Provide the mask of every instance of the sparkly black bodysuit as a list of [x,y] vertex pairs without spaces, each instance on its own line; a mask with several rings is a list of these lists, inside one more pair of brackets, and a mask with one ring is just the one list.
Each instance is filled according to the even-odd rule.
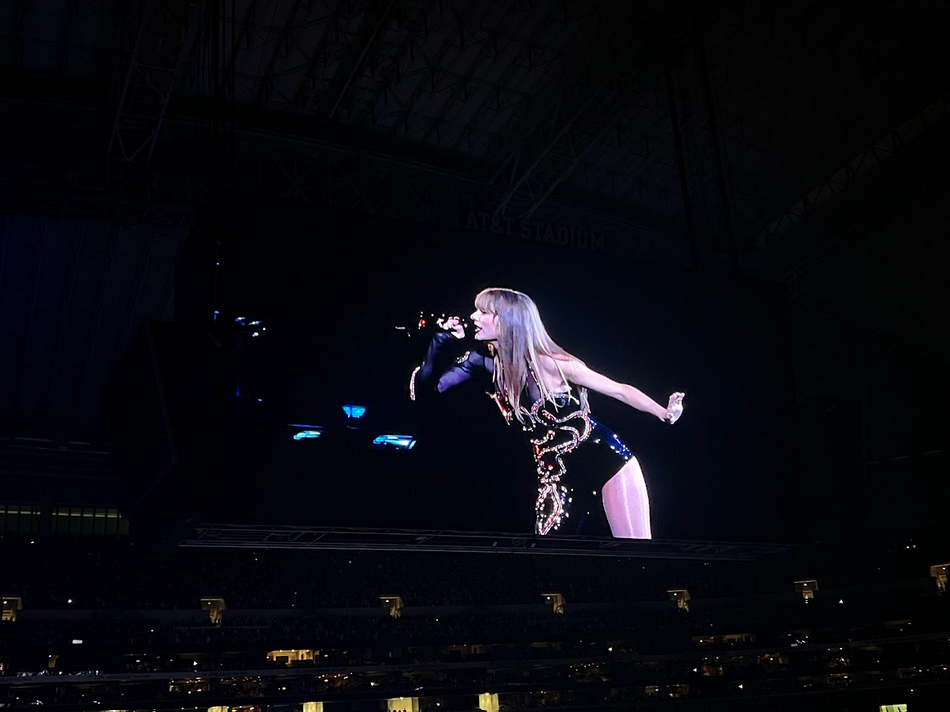
[[[536,378],[531,378],[522,396],[521,423],[532,447],[538,478],[538,489],[535,507],[535,532],[541,536],[552,533],[598,535],[610,535],[599,494],[602,484],[617,472],[633,454],[612,431],[591,417],[584,389],[579,396],[569,392],[552,393],[548,399],[542,399]],[[497,392],[493,378],[494,358],[474,350],[461,352],[461,342],[446,331],[434,334],[423,364],[413,372],[410,384],[411,398],[416,399],[416,389],[428,387],[440,392],[471,379],[477,379],[496,402],[508,422],[519,422],[505,396]],[[567,478],[568,462],[571,466],[571,477]]]

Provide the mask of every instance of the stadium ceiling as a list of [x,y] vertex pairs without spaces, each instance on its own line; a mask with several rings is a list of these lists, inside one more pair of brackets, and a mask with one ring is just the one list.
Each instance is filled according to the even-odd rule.
[[[555,219],[573,211],[678,240],[695,239],[701,247],[743,252],[783,238],[807,212],[944,119],[947,83],[939,67],[940,29],[948,19],[944,3],[778,2],[620,2],[604,0],[222,0],[106,2],[102,0],[13,0],[5,3],[0,28],[7,125],[20,123],[6,139],[33,162],[82,163],[99,181],[79,170],[50,188],[75,200],[108,186],[107,194],[187,211],[219,170],[240,188],[253,174],[275,194],[325,202],[327,162],[343,163],[352,173],[409,178],[420,194],[412,209],[437,221],[441,193],[471,193],[486,209],[506,215]],[[387,195],[355,181],[353,206],[382,211]],[[40,165],[33,165],[33,181],[55,180]]]
[[786,279],[804,255],[793,242],[813,217],[915,146],[925,145],[945,129],[950,82],[940,60],[950,8],[943,2],[732,2],[560,0],[9,0],[0,5],[0,201],[3,206],[0,317],[10,332],[2,359],[3,431],[85,433],[93,420],[96,396],[137,322],[171,313],[173,259],[196,214],[217,190],[245,192],[451,227],[463,224],[467,210],[608,231],[638,256],[696,266],[717,264]]

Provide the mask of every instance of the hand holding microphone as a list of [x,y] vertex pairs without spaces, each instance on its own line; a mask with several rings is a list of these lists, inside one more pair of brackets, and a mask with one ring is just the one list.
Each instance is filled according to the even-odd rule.
[[437,319],[436,324],[442,329],[451,333],[456,339],[463,339],[465,336],[465,330],[461,320],[458,316],[450,316]]

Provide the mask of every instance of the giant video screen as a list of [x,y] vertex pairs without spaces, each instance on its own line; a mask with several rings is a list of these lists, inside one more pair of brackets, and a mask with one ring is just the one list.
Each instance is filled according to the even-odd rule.
[[734,275],[632,259],[578,232],[561,245],[537,231],[445,230],[423,225],[393,223],[359,215],[263,209],[237,221],[226,246],[218,308],[240,344],[234,367],[238,395],[252,412],[239,439],[250,466],[230,500],[245,498],[232,517],[255,522],[649,539],[783,540],[795,515],[787,509],[793,397],[784,289]]

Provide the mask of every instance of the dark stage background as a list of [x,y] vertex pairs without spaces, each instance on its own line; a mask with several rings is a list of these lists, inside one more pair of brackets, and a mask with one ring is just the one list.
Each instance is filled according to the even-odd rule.
[[[239,337],[234,318],[263,319],[267,330],[253,340],[245,332],[228,374],[240,387],[227,468],[219,472],[224,503],[214,513],[218,518],[266,523],[530,532],[533,526],[534,468],[521,428],[506,425],[489,397],[469,384],[422,404],[409,401],[408,377],[425,352],[429,335],[416,329],[419,311],[470,315],[474,295],[485,286],[509,286],[532,295],[553,338],[596,370],[636,386],[663,404],[672,390],[686,391],[686,414],[673,428],[597,393],[591,396],[593,414],[618,432],[639,458],[650,488],[655,538],[788,540],[793,418],[793,391],[784,290],[776,285],[707,275],[639,263],[599,251],[579,249],[513,236],[460,232],[456,234],[343,213],[308,213],[286,206],[249,207],[245,202],[221,228],[220,266],[211,270],[211,227],[198,224],[178,264],[177,314],[200,321],[215,308],[220,312],[214,332],[224,354],[232,352]],[[369,445],[381,433],[411,434],[418,440],[412,451],[382,452]],[[326,431],[318,440],[293,441],[291,423],[321,425]],[[366,406],[364,418],[346,421],[343,404]],[[204,447],[221,447],[219,438],[209,438]]]

